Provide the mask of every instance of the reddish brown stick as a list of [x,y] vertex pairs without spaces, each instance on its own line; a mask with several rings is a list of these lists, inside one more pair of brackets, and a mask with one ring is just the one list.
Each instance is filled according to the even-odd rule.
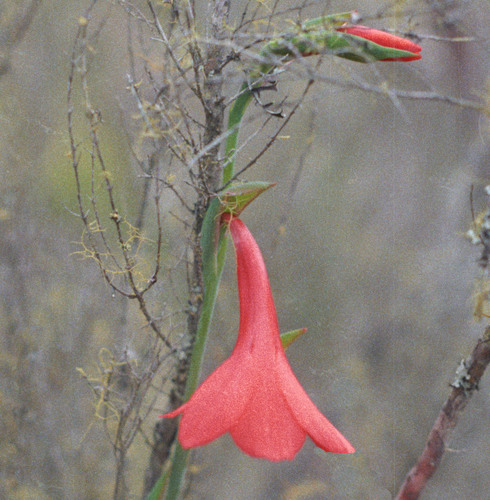
[[483,337],[479,340],[470,357],[462,362],[457,371],[457,379],[452,383],[453,388],[430,432],[426,445],[418,460],[407,475],[397,495],[395,500],[414,500],[418,498],[426,484],[438,468],[445,450],[446,444],[450,431],[456,426],[459,416],[466,406],[469,399],[474,391],[478,389],[478,384],[490,360],[490,325],[485,331]]

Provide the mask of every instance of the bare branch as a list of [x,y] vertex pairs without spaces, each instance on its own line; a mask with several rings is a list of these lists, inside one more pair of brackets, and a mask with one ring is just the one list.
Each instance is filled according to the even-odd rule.
[[490,327],[487,327],[482,338],[478,340],[477,344],[469,358],[462,361],[456,372],[457,378],[452,384],[453,388],[446,402],[443,406],[436,421],[429,435],[425,448],[416,463],[407,475],[397,495],[395,500],[413,500],[417,499],[428,481],[436,471],[443,457],[451,431],[456,425],[471,396],[478,388],[479,383],[490,360]]

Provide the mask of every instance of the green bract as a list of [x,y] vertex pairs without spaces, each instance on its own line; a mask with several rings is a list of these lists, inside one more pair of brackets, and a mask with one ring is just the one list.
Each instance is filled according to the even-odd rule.
[[286,332],[280,335],[282,347],[283,347],[285,351],[291,344],[307,331],[306,327],[299,329]]
[[219,196],[221,200],[222,212],[231,214],[238,217],[244,209],[263,192],[276,184],[272,183],[257,181],[253,182],[239,182],[230,184],[228,188],[221,194]]
[[201,242],[204,284],[206,293],[214,284],[220,274],[222,269],[218,262],[220,253],[224,256],[226,240],[223,229],[220,223],[221,214],[228,213],[238,217],[244,209],[255,199],[262,193],[274,185],[274,183],[255,181],[257,182],[238,182],[230,184],[220,195],[212,200],[204,218],[201,233]]

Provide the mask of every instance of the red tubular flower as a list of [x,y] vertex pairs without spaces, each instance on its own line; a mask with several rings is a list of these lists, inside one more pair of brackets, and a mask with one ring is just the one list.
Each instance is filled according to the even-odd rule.
[[322,415],[303,389],[292,371],[281,344],[276,313],[265,264],[257,243],[242,221],[225,213],[223,217],[229,225],[236,250],[238,286],[240,306],[240,320],[238,338],[231,356],[205,380],[186,403],[162,417],[174,417],[182,413],[178,437],[183,449],[207,444],[228,431],[239,448],[250,456],[276,461],[293,459],[303,444],[307,434],[323,451],[339,453],[351,453],[355,450],[336,428]]
[[337,27],[335,31],[343,32],[366,39],[384,47],[387,47],[412,52],[413,56],[409,57],[391,58],[383,59],[383,61],[408,61],[421,59],[420,53],[422,49],[419,45],[407,39],[379,30],[360,25],[346,26]]

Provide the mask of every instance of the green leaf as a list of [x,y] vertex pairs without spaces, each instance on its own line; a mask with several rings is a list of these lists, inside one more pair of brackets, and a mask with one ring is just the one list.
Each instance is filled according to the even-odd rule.
[[295,330],[286,332],[280,335],[282,345],[285,350],[296,340],[306,332],[308,330],[305,328]]

